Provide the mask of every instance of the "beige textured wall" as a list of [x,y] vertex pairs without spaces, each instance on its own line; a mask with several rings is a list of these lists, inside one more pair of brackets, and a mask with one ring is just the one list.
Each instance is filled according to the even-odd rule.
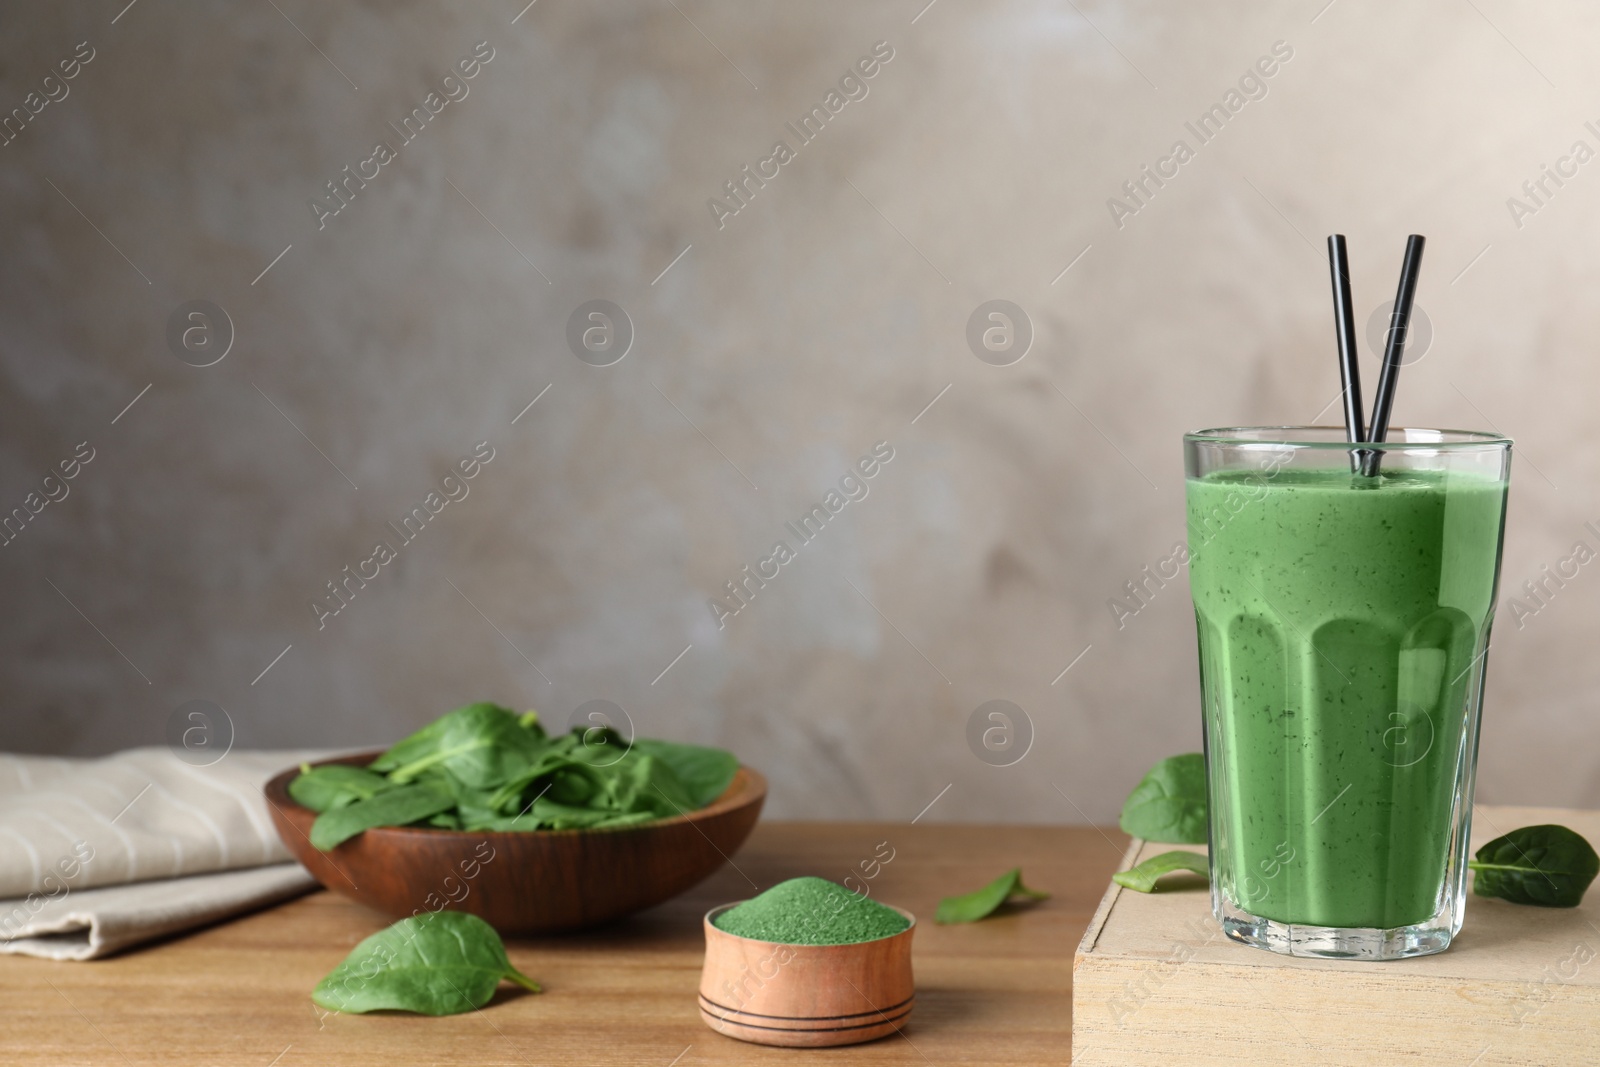
[[[1503,592],[1564,557],[1600,513],[1595,414],[1600,162],[1588,162],[1517,219],[1506,201],[1581,140],[1600,149],[1599,12],[1580,4],[1052,3],[737,4],[714,1],[421,5],[96,3],[10,6],[0,16],[0,108],[18,107],[83,40],[94,56],[0,153],[0,507],[13,508],[84,441],[94,458],[0,553],[0,746],[85,754],[162,740],[179,705],[205,699],[226,708],[242,746],[377,744],[468,698],[493,698],[563,719],[587,700],[615,701],[644,733],[723,743],[770,773],[778,816],[910,818],[939,795],[929,819],[1107,820],[1150,761],[1199,744],[1192,620],[1182,577],[1119,630],[1106,601],[1183,536],[1179,434],[1199,425],[1313,420],[1337,393],[1322,235],[1339,228],[1351,239],[1360,320],[1391,296],[1406,232],[1430,236],[1419,299],[1436,339],[1402,377],[1397,422],[1501,429],[1519,440]],[[1492,658],[1479,795],[1497,802],[1600,803],[1594,619],[1600,580],[1589,566],[1519,630],[1503,610]],[[894,458],[722,629],[708,604],[881,440]],[[310,601],[354,565],[481,440],[495,457],[321,629]],[[236,337],[222,362],[195,368],[169,350],[168,316],[196,298],[224,307]],[[597,298],[625,308],[636,336],[620,363],[593,367],[568,350],[568,316]],[[991,298],[1024,308],[1035,335],[1025,359],[994,367],[968,350],[967,317]],[[968,749],[968,717],[996,698],[1024,708],[1035,738],[1020,763],[990,767]],[[894,54],[810,144],[785,131],[881,40]],[[1184,130],[1281,40],[1292,53],[1209,144]],[[410,144],[390,129],[481,41],[494,56]],[[796,154],[720,229],[706,200],[783,138]],[[1196,151],[1137,213],[1114,222],[1106,200],[1182,138]],[[322,229],[308,202],[384,139],[395,157]]]

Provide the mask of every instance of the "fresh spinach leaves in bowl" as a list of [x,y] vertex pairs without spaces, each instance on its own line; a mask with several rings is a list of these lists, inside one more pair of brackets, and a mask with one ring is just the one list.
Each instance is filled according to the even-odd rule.
[[532,711],[522,715],[492,703],[473,703],[452,711],[395,744],[365,768],[341,764],[306,767],[287,787],[295,802],[318,813],[309,837],[315,847],[326,852],[367,829],[388,826],[416,826],[469,831],[520,831],[615,828],[678,815],[707,806],[727,789],[740,766],[733,754],[719,749],[641,738],[627,742],[609,728],[577,727],[565,735],[548,736]]

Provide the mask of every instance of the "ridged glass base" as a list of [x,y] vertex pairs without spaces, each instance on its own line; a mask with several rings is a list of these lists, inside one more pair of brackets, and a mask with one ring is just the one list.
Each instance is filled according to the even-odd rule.
[[1218,893],[1218,918],[1227,937],[1240,943],[1289,956],[1379,961],[1403,959],[1446,951],[1461,923],[1446,910],[1428,922],[1390,929],[1370,928],[1336,928],[1302,924],[1287,924],[1253,915],[1238,909]]

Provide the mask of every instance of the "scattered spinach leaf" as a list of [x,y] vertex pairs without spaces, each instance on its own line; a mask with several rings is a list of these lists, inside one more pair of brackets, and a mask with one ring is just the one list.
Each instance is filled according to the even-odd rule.
[[970,923],[986,918],[1010,898],[1017,897],[1032,900],[1048,899],[1048,893],[1027,888],[1022,882],[1020,868],[1013,868],[982,888],[964,895],[944,898],[939,902],[934,921],[940,924]]
[[335,1011],[361,1013],[376,1010],[397,1010],[439,1016],[480,1008],[490,1000],[502,979],[508,979],[538,994],[542,987],[510,965],[500,936],[488,923],[474,915],[453,911],[439,911],[403,919],[364,940],[316,986],[311,997],[317,1005]]
[[427,819],[455,807],[455,801],[449,792],[432,782],[421,782],[392,788],[368,798],[318,814],[308,838],[313,846],[325,852],[367,829],[379,826],[399,826]]
[[1584,837],[1564,826],[1544,824],[1520,828],[1489,842],[1480,848],[1467,866],[1475,872],[1474,891],[1479,896],[1503,898],[1514,903],[1547,907],[1576,907],[1600,869],[1600,857]]
[[1169,758],[1155,765],[1138,784],[1125,801],[1119,822],[1125,833],[1148,841],[1185,844],[1204,844],[1207,840],[1206,784],[1203,757],[1201,753],[1190,753]]
[[1191,851],[1175,850],[1158,854],[1127,870],[1115,873],[1112,880],[1117,884],[1142,893],[1150,893],[1154,891],[1158,879],[1163,875],[1181,870],[1189,871],[1205,876],[1209,875],[1208,860],[1206,856]]

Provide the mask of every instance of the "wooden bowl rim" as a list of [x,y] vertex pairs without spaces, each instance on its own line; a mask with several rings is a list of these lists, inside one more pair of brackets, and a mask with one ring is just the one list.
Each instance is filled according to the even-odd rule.
[[[723,794],[704,807],[679,815],[623,827],[504,831],[472,831],[430,827],[375,827],[362,833],[396,837],[421,835],[435,841],[443,841],[453,837],[475,842],[485,839],[514,840],[575,837],[646,832],[684,823],[690,824],[761,802],[767,793],[767,781],[761,773],[741,762],[733,780]],[[289,782],[301,772],[297,764],[278,773],[262,787],[270,804],[286,812],[293,810],[315,818],[317,813],[293,800],[287,790]],[[368,765],[386,750],[378,749],[321,760],[308,764],[313,767],[334,764]]]
[[908,926],[901,931],[871,940],[822,945],[766,941],[737,934],[718,928],[713,921],[713,917],[747,901],[741,900],[718,905],[710,909],[702,919],[708,940],[714,935],[720,937],[753,945],[806,950],[838,950],[877,945],[902,937],[910,937],[916,927],[917,921],[915,915],[905,908],[882,902],[878,902],[908,919]]

